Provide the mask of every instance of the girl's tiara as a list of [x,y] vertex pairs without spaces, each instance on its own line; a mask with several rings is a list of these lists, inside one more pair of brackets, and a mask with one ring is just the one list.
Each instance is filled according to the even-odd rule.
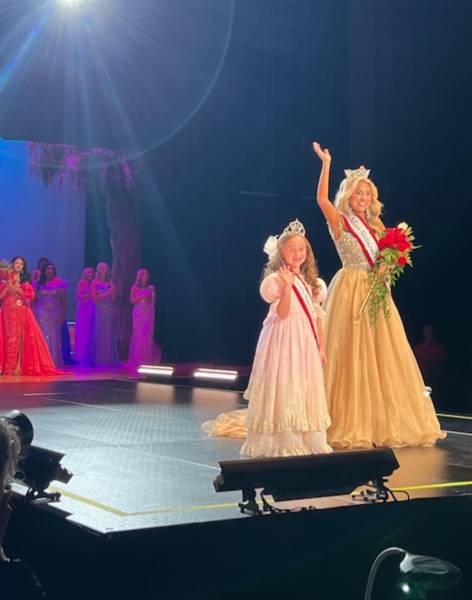
[[282,234],[276,236],[272,235],[268,237],[263,247],[263,251],[271,258],[274,256],[277,251],[278,247],[278,242],[280,237],[287,234],[295,234],[300,236],[305,237],[306,232],[305,228],[301,222],[297,219],[293,220],[295,221],[290,222],[288,226],[283,230]]
[[281,235],[293,233],[300,235],[304,237],[306,233],[305,228],[301,222],[297,219],[295,219],[295,221],[290,222],[288,226],[284,229]]

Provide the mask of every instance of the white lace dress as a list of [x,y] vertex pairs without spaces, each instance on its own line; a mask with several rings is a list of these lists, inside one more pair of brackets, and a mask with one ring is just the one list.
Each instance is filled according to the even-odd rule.
[[[326,431],[330,424],[325,393],[323,373],[318,347],[307,316],[293,290],[291,294],[290,311],[285,319],[278,317],[276,310],[282,290],[283,282],[277,274],[271,274],[263,280],[260,289],[261,296],[271,306],[264,322],[257,346],[249,384],[244,396],[249,402],[248,409],[222,414],[214,421],[204,424],[204,430],[213,436],[247,437],[239,453],[246,456],[289,456],[332,452],[327,442]],[[320,280],[320,292],[314,300],[315,313],[323,319],[324,313],[319,303],[326,290],[325,283]]]

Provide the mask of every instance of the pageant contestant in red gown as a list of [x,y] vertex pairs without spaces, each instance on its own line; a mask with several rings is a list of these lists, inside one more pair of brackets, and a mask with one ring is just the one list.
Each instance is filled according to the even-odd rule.
[[0,371],[5,375],[55,375],[61,373],[56,368],[50,354],[43,336],[30,307],[30,303],[34,298],[34,290],[29,281],[25,260],[21,257],[15,257],[12,261],[12,266],[8,273],[8,277],[0,282],[0,300],[1,304],[0,317]]
[[[4,345],[3,324],[3,318],[1,306],[1,302],[0,304],[0,375],[4,374],[3,373],[4,363]],[[3,284],[1,280],[0,281],[0,293],[2,289]]]

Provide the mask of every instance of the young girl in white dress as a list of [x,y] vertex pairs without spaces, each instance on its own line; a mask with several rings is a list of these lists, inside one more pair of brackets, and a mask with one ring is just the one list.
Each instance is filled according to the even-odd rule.
[[249,384],[244,396],[249,402],[248,409],[220,415],[215,421],[205,424],[204,429],[212,436],[247,437],[239,453],[246,456],[289,456],[332,452],[325,434],[331,422],[327,410],[323,373],[324,356],[322,326],[324,312],[320,305],[326,292],[326,284],[318,278],[314,255],[302,224],[297,220],[290,223],[279,237],[271,236],[267,241],[263,250],[269,255],[260,289],[261,297],[271,305],[260,334]]

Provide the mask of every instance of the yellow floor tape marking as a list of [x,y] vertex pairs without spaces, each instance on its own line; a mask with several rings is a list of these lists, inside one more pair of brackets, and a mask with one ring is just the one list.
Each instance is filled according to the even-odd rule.
[[[133,512],[125,512],[107,505],[64,490],[50,486],[49,491],[58,492],[67,497],[104,511],[109,512],[121,517],[128,517],[143,516],[155,514],[168,513],[189,512],[233,508],[238,507],[238,503],[234,502],[209,504],[207,505],[199,505],[184,507],[167,507],[159,509],[152,509],[147,511]],[[457,482],[449,482],[397,487],[391,489],[394,492],[407,491],[415,491],[433,489],[444,489],[456,487],[461,487],[472,486],[472,481],[459,481]]]
[[460,415],[451,414],[441,413],[437,413],[438,418],[439,417],[443,417],[457,419],[472,420],[472,416]]
[[407,491],[423,490],[430,489],[444,489],[454,487],[459,487],[472,486],[472,481],[460,481],[458,482],[449,482],[430,484],[425,484],[409,486],[392,488],[393,492],[402,490]]
[[124,517],[146,515],[171,512],[191,512],[199,510],[209,510],[221,508],[233,508],[238,506],[238,503],[223,503],[204,505],[200,505],[185,507],[168,507],[160,509],[153,509],[148,511],[134,512],[126,512],[93,500],[54,486],[49,486],[48,491],[53,492],[57,492],[66,497],[80,502],[87,505],[92,506],[101,510],[112,513],[118,516]]

